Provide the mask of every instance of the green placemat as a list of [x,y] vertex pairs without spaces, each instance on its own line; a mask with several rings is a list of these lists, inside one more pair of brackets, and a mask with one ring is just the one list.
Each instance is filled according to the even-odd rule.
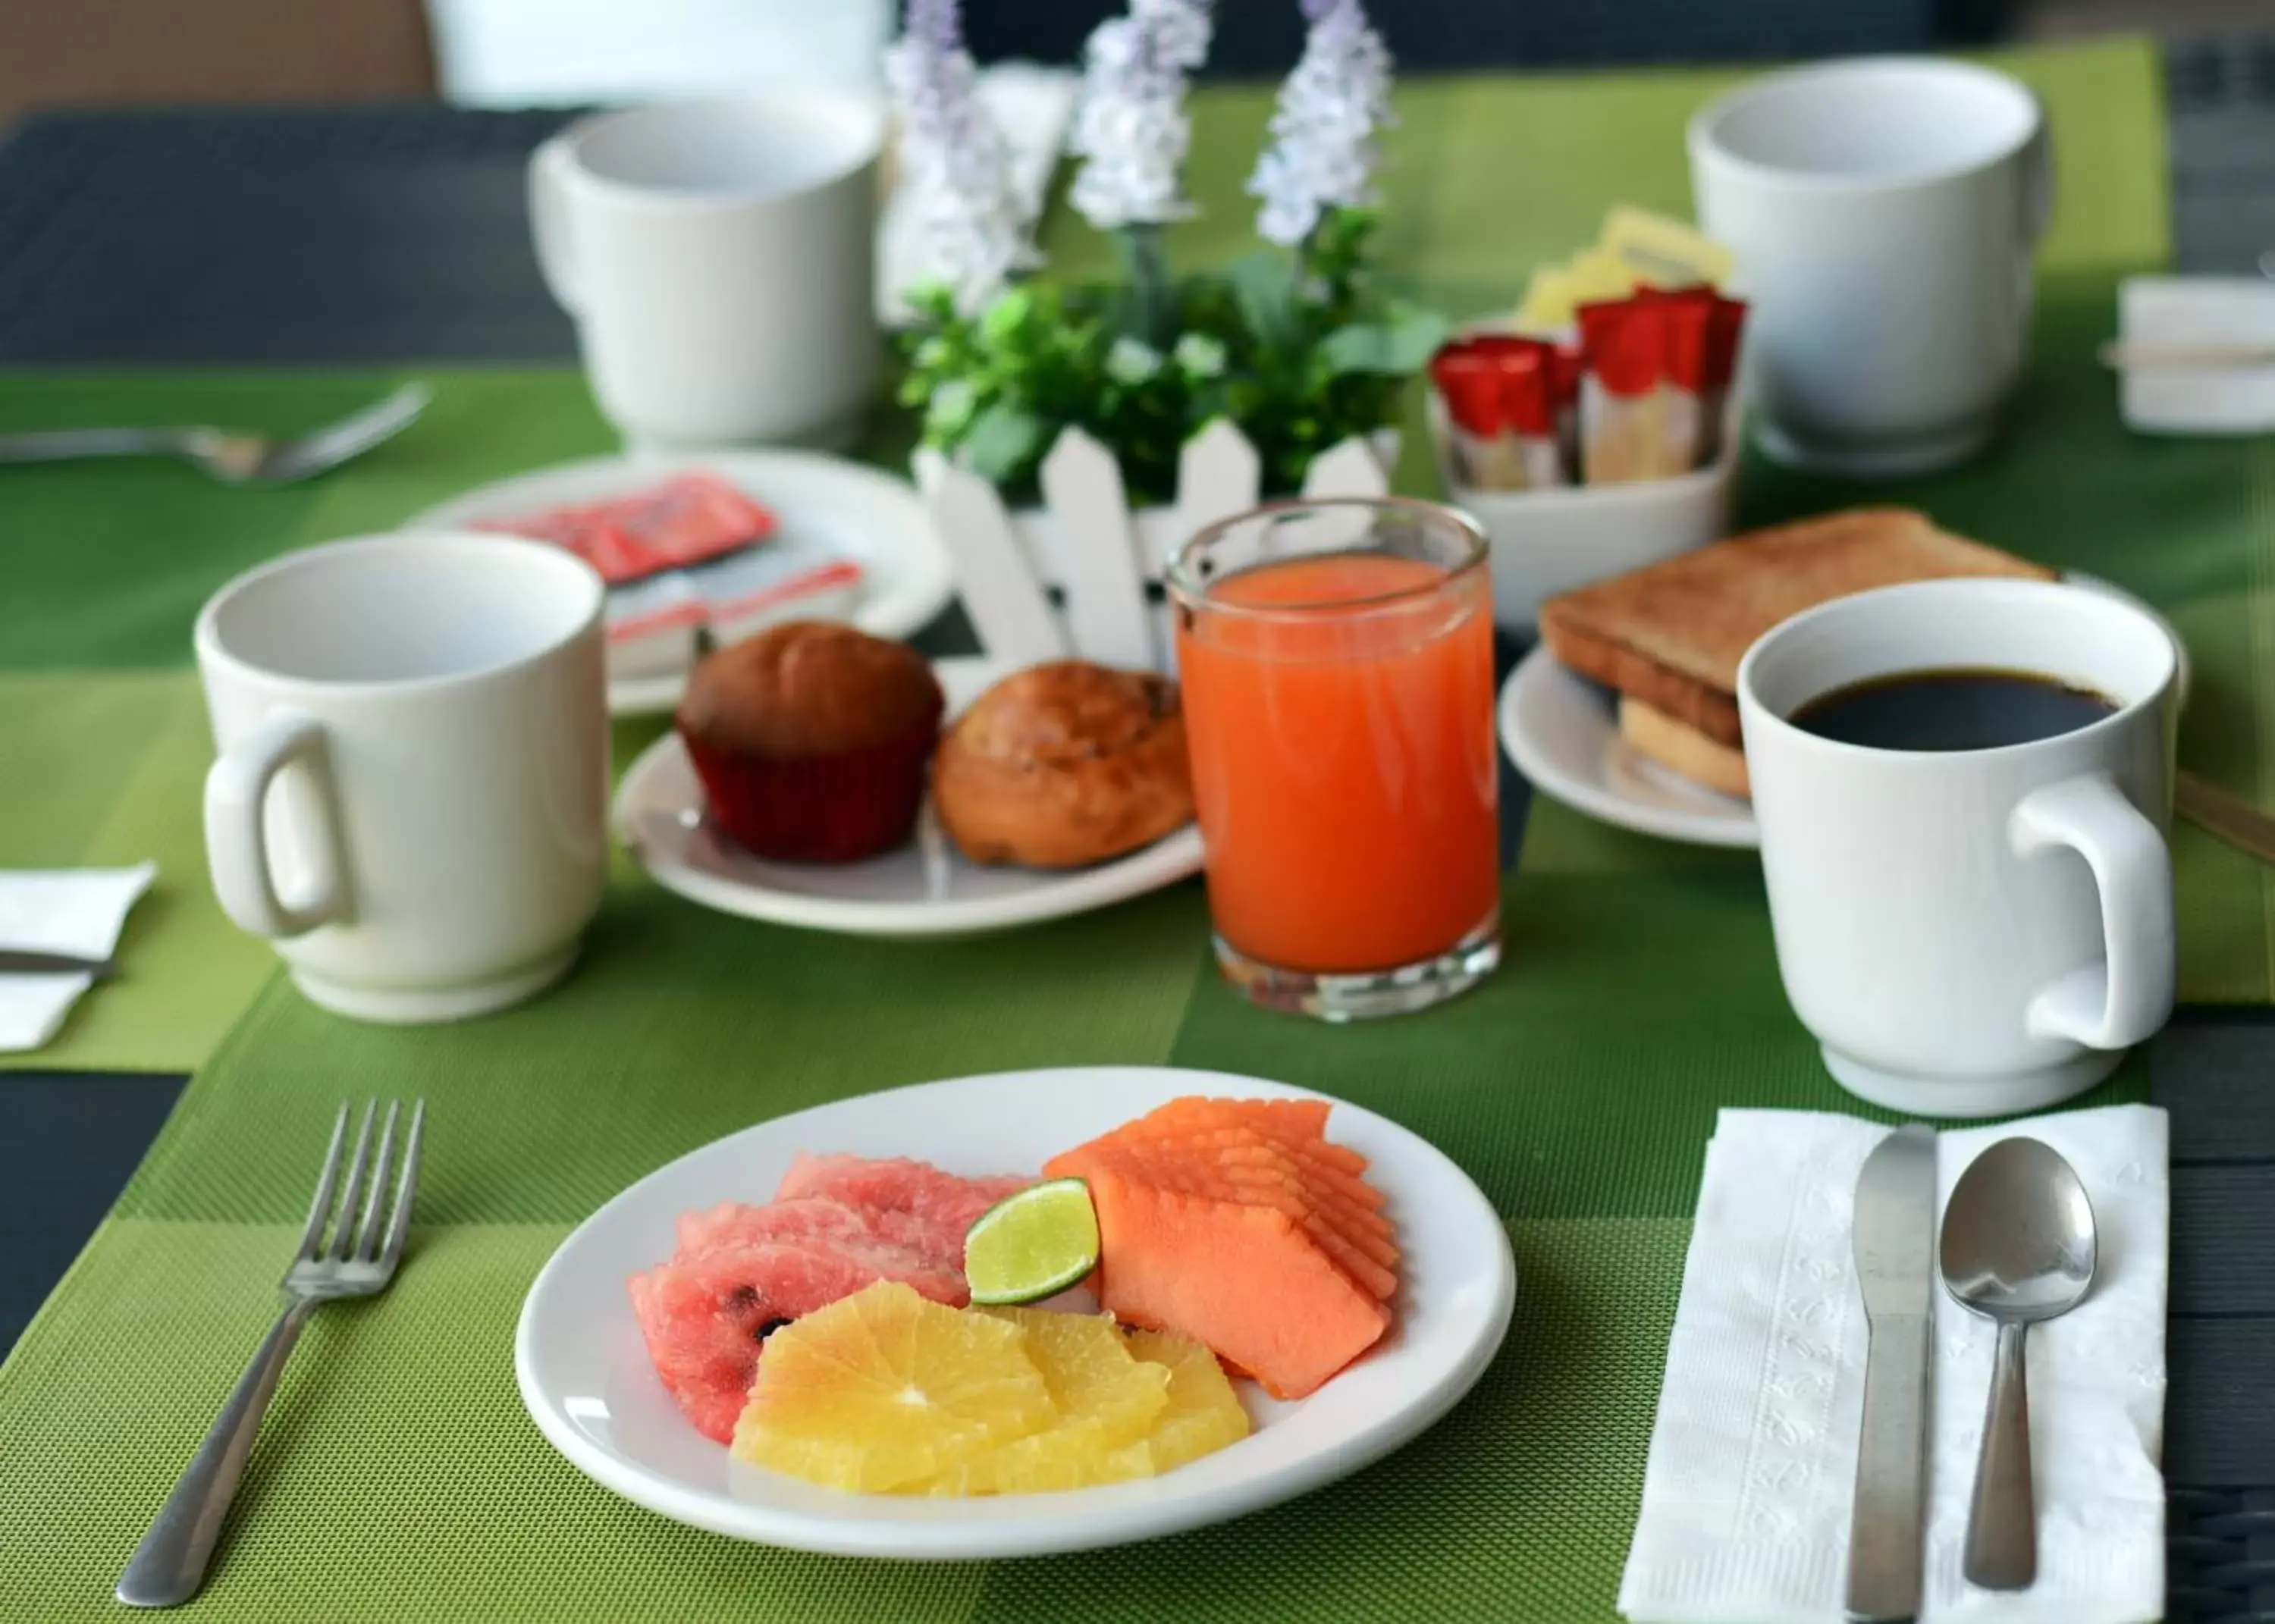
[[[128,462],[15,468],[0,483],[0,534],[11,538],[0,610],[0,673],[182,666],[196,606],[234,573],[293,547],[385,528],[472,485],[612,446],[579,375],[564,369],[419,369],[439,390],[422,422],[382,449],[308,487],[232,490],[176,463]],[[0,1066],[193,1068],[270,972],[268,958],[222,920],[205,886],[195,834],[201,736],[184,691],[155,686],[56,703],[61,688],[0,681],[0,865],[85,863],[157,857],[161,887],[129,926],[129,978],[83,1002],[57,1043],[33,1056],[0,1057]],[[1455,314],[1508,306],[1533,263],[1589,241],[1612,200],[1689,213],[1682,127],[1697,104],[1741,76],[1727,72],[1412,80],[1402,86],[1390,155],[1389,273]],[[2049,106],[2060,171],[2076,178],[2043,256],[2048,267],[2159,261],[2167,246],[2162,109],[2153,49],[2135,41],[2007,53],[1993,58],[2027,79]],[[0,429],[210,420],[291,432],[334,419],[384,392],[401,374],[390,371],[120,374],[70,370],[0,374]],[[1197,95],[1190,183],[1204,213],[1175,232],[1174,252],[1198,262],[1253,246],[1243,184],[1269,105],[1269,90],[1227,87]],[[1061,204],[1046,235],[1062,269],[1098,265],[1105,244]],[[1410,424],[1401,484],[1426,491],[1432,480],[1418,417]],[[867,454],[890,466],[903,460],[906,428],[881,412]],[[1620,843],[1581,838],[1589,862],[1620,861]]]
[[[266,993],[198,1079],[105,1230],[0,1373],[0,1514],[18,1609],[45,1620],[105,1612],[108,1583],[257,1337],[334,1098],[416,1089],[432,1109],[418,1246],[388,1298],[321,1314],[288,1379],[204,1610],[253,1618],[601,1617],[1100,1619],[1311,1615],[1555,1619],[1603,1615],[1625,1545],[1704,1139],[1718,1105],[1847,1106],[1784,1008],[1755,875],[1736,870],[1622,876],[1548,874],[1520,880],[1508,896],[1509,967],[1476,995],[1422,1019],[1337,1031],[1247,1008],[1206,966],[1203,900],[1191,884],[1090,918],[956,947],[830,940],[714,917],[643,887],[616,891],[576,979],[535,1006],[460,1029],[369,1030],[323,1015],[280,986]],[[1477,1395],[1415,1446],[1331,1492],[1215,1530],[1120,1552],[960,1568],[855,1565],[739,1545],[680,1530],[592,1487],[539,1440],[511,1391],[510,1338],[522,1293],[553,1244],[600,1201],[667,1158],[757,1118],[865,1089],[1004,1066],[1163,1060],[1304,1081],[1387,1113],[1448,1150],[1509,1221],[1523,1278],[1515,1332]],[[2137,1069],[2100,1097],[2141,1097]]]
[[[786,933],[709,914],[642,884],[624,863],[576,978],[532,1007],[458,1028],[391,1031],[343,1023],[272,985],[200,1076],[111,1220],[0,1374],[0,1524],[30,1581],[19,1610],[45,1620],[106,1611],[106,1586],[259,1333],[331,1099],[417,1090],[434,1103],[419,1248],[388,1299],[321,1316],[289,1379],[214,1585],[199,1605],[220,1616],[1120,1619],[1276,1615],[1553,1620],[1606,1617],[1632,1518],[1704,1140],[1721,1105],[1855,1108],[1826,1077],[1780,993],[1757,869],[1749,858],[1632,840],[1542,803],[1507,905],[1508,966],[1475,995],[1424,1017],[1336,1031],[1246,1008],[1209,971],[1203,897],[1191,883],[1085,918],[941,948]],[[1475,1395],[1417,1444],[1329,1492],[1219,1529],[1119,1552],[977,1567],[864,1566],[748,1547],[688,1532],[611,1499],[555,1457],[521,1416],[510,1379],[511,1328],[529,1279],[568,1228],[608,1195],[672,1155],[753,1120],[867,1089],[999,1067],[1165,1061],[1296,1080],[1378,1108],[1432,1138],[1477,1179],[1509,1226],[1523,1280],[1511,1339]],[[2275,534],[2267,451],[2085,435],[2082,467],[2042,465],[2037,442],[2085,432],[2067,411],[2025,415],[2012,448],[1945,488],[1972,515],[2029,518],[2028,490],[2072,479],[2090,487],[2040,508],[2050,556],[2082,557],[2165,603],[2190,628],[2202,698],[2188,730],[2191,761],[2249,787],[2260,773],[2252,613]],[[2259,872],[2184,830],[2178,838],[2189,996],[2265,997],[2264,894]],[[2106,276],[2050,282],[2044,329],[2059,345],[2088,344],[2110,306]],[[2131,504],[2136,555],[2115,517],[2070,512],[2068,502]],[[2145,1096],[2138,1061],[2095,1099]],[[1759,495],[1770,510],[1808,495],[1770,480]],[[620,729],[624,751],[654,730]]]
[[[2165,438],[2131,434],[2118,418],[2115,380],[2095,359],[2095,349],[2115,331],[2117,274],[2078,270],[2041,279],[2030,370],[2011,432],[1976,462],[1947,474],[1878,485],[1801,476],[1750,452],[1740,482],[1740,525],[1772,523],[1829,509],[1878,501],[1917,506],[1953,530],[2120,586],[2157,605],[2181,634],[2191,655],[2192,684],[2180,742],[2184,766],[2267,805],[2275,799],[2275,438]],[[2184,1002],[2262,1002],[2275,999],[2275,872],[2183,824],[2174,835]],[[1523,847],[1528,868],[1569,872],[1753,867],[1752,857],[1672,844],[1612,829],[1537,798]]]
[[[0,595],[0,668],[164,666],[185,662],[193,610],[214,588],[246,566],[296,545],[387,526],[474,483],[613,446],[574,372],[417,368],[442,389],[424,420],[389,446],[312,485],[266,490],[229,490],[183,465],[133,462],[11,469],[0,486],[0,533],[11,538],[7,593]],[[1387,178],[1387,275],[1455,315],[1513,306],[1534,263],[1592,242],[1607,204],[1619,200],[1689,215],[1682,125],[1700,102],[1742,76],[1727,71],[1530,79],[1411,79],[1401,87]],[[2041,257],[2046,268],[2161,263],[2168,248],[2163,110],[2154,49],[2132,42],[2010,52],[1993,58],[2032,84],[2049,108],[2066,197]],[[125,374],[29,370],[0,376],[0,429],[210,420],[291,432],[330,420],[381,395],[401,375],[391,372]],[[1189,263],[1220,261],[1253,247],[1253,202],[1243,191],[1270,102],[1269,90],[1226,88],[1198,94],[1189,183],[1203,213],[1172,231],[1172,252]],[[1104,265],[1109,245],[1061,203],[1045,232],[1055,267],[1071,275]],[[903,448],[882,413],[870,454],[892,464]]]
[[[1397,88],[1398,126],[1387,138],[1387,234],[1396,277],[1455,315],[1513,306],[1533,265],[1595,241],[1606,204],[1615,200],[1692,217],[1684,128],[1697,107],[1754,71],[1725,69],[1530,77],[1408,78]],[[2169,256],[2169,201],[2161,73],[2154,45],[2143,38],[1988,52],[1979,58],[2021,77],[2043,101],[2049,116],[2061,197],[2040,261],[2046,268],[2162,262]],[[1221,261],[1252,248],[1255,201],[1243,190],[1273,103],[1274,88],[1211,89],[1196,97],[1188,187],[1200,212],[1169,232],[1170,253],[1191,264]],[[1110,245],[1062,209],[1044,238],[1054,268],[1104,272],[1113,265]]]
[[[2091,354],[2114,326],[2115,274],[2087,269],[2043,278],[2032,368],[2013,432],[1977,463],[1951,474],[1879,487],[1805,478],[1752,457],[1742,480],[1743,522],[1764,522],[1864,500],[1910,502],[1957,530],[2126,585],[2169,613],[2190,646],[2196,678],[2181,740],[2184,761],[2217,782],[2275,804],[2275,719],[2260,698],[2275,691],[2275,443],[2264,440],[2166,440],[2128,434],[2116,418],[2113,383]],[[0,794],[0,862],[37,866],[158,858],[161,887],[129,923],[126,978],[85,1000],[55,1046],[0,1065],[193,1068],[271,973],[271,957],[221,918],[204,879],[198,796],[208,748],[193,678],[183,672],[0,672],[0,759],[29,793]],[[557,372],[441,374],[435,414],[396,445],[321,487],[296,513],[297,540],[379,529],[467,485],[540,460],[592,449],[603,436],[578,378]],[[2185,827],[2178,835],[2185,997],[2195,1001],[2263,1001],[2275,995],[2275,874]],[[1627,835],[1540,803],[1526,835],[1525,862],[1542,872],[1580,872],[1749,865],[1751,860]],[[155,613],[122,619],[101,579],[59,582],[47,622],[72,621],[123,664],[177,651],[187,636]],[[201,563],[236,534],[215,510],[196,531],[169,534],[170,576],[152,565],[134,593],[147,603],[166,594],[185,622],[212,583],[243,562]],[[276,377],[262,382],[279,402],[337,383]],[[135,389],[191,388],[179,379],[134,382]],[[654,728],[620,740],[619,765]],[[0,630],[0,654],[24,645]],[[23,642],[54,634],[43,622]]]
[[35,1053],[0,1055],[0,1068],[180,1071],[200,1063],[243,1012],[277,963],[268,943],[239,932],[223,916],[207,882],[200,789],[212,752],[199,684],[189,671],[0,673],[0,866],[13,868],[108,867],[155,860],[158,878],[130,914],[119,944],[120,976],[79,1001],[57,1039]]

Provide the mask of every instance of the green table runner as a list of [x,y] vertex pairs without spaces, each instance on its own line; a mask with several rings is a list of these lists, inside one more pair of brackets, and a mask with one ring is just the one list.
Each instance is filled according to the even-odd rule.
[[[1607,1616],[1632,1517],[1704,1144],[1720,1105],[1854,1107],[1825,1075],[1779,991],[1757,869],[1749,859],[1633,839],[1540,803],[1508,901],[1508,965],[1477,994],[1423,1017],[1344,1031],[1259,1014],[1230,997],[1208,966],[1204,900],[1190,883],[1084,918],[946,947],[818,937],[709,915],[619,870],[578,973],[534,1005],[459,1028],[369,1029],[314,1010],[212,916],[195,859],[195,786],[204,744],[191,679],[176,670],[51,676],[39,667],[174,665],[193,605],[217,578],[281,547],[385,524],[472,479],[599,447],[601,434],[573,378],[504,372],[444,374],[435,416],[388,450],[306,492],[212,494],[179,470],[42,471],[0,487],[0,524],[77,536],[100,555],[56,548],[0,605],[1,853],[48,863],[161,853],[168,888],[129,936],[130,980],[102,991],[49,1064],[215,1047],[125,1198],[0,1373],[0,1616],[113,1616],[108,1586],[262,1331],[333,1101],[344,1095],[423,1092],[433,1114],[416,1247],[392,1293],[318,1315],[282,1389],[200,1612],[244,1618],[1083,1619],[1319,1616],[1557,1620]],[[1418,1442],[1337,1488],[1213,1530],[1092,1556],[954,1567],[814,1559],[685,1531],[593,1488],[542,1444],[513,1394],[510,1334],[529,1279],[575,1221],[661,1160],[754,1120],[854,1092],[967,1071],[1091,1061],[1163,1061],[1281,1076],[1351,1098],[1425,1133],[1476,1178],[1510,1227],[1522,1275],[1515,1325],[1477,1394]],[[2034,55],[2022,64],[2052,102],[2074,193],[2044,298],[2030,399],[2014,437],[1977,467],[1903,492],[1959,528],[2130,585],[2167,608],[2189,637],[2199,676],[2183,749],[2194,767],[2263,792],[2268,563],[2275,559],[2275,453],[2251,444],[2152,443],[2123,436],[2089,352],[2112,321],[2110,271],[2162,253],[2161,146],[2152,58],[2129,47]],[[1531,252],[1568,249],[1611,195],[1680,208],[1680,117],[1707,79],[1524,85],[1480,81],[1408,88],[1395,230],[1416,281],[1478,307],[1509,297]],[[313,421],[376,390],[377,377],[18,377],[0,382],[0,423],[95,419],[238,391],[247,416]],[[2187,996],[2266,1000],[2269,893],[2260,872],[2187,832],[2178,837]],[[1860,497],[1751,466],[1745,500],[1757,518]],[[1253,124],[1261,102],[1236,93],[1203,102],[1202,147]],[[1223,222],[1237,178],[1212,159],[1199,185]],[[2138,1061],[2095,1098],[2142,1098]]]
[[[160,880],[128,925],[125,978],[81,1004],[57,1043],[32,1056],[0,1057],[0,1067],[192,1069],[204,1060],[269,973],[272,959],[220,918],[203,879],[196,796],[206,746],[193,691],[155,680],[98,691],[87,670],[184,666],[197,604],[237,571],[296,546],[387,527],[472,485],[613,445],[578,375],[564,369],[419,368],[440,390],[425,419],[397,442],[313,485],[266,490],[230,490],[184,465],[151,462],[15,468],[0,486],[0,535],[8,538],[7,589],[0,593],[0,863],[20,867],[158,858]],[[1741,76],[1727,72],[1414,81],[1402,87],[1390,155],[1389,271],[1419,295],[1457,314],[1509,306],[1532,263],[1590,241],[1612,200],[1689,213],[1682,126],[1697,103]],[[2159,79],[2153,51],[2140,43],[2003,53],[1994,58],[2028,79],[2050,107],[2060,172],[2073,179],[2043,256],[2049,268],[2158,262],[2167,245]],[[0,375],[0,431],[88,424],[215,421],[292,431],[336,419],[387,389],[397,372],[128,374],[32,370]],[[1204,213],[1172,232],[1172,253],[1196,263],[1250,247],[1252,203],[1241,191],[1270,102],[1268,90],[1223,89],[1198,95],[1190,183]],[[1062,208],[1046,233],[1057,264],[1073,270],[1096,264],[1103,242]],[[1418,418],[1410,427],[1402,486],[1434,488]],[[888,465],[904,465],[906,432],[881,412],[869,454]],[[2095,389],[2090,425],[2107,429]],[[1843,501],[1839,491],[1775,499]]]

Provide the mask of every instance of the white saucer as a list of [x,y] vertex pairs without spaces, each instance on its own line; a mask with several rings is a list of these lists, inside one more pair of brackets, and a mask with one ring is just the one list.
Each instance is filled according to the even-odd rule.
[[[625,454],[560,465],[480,487],[412,517],[404,529],[452,528],[631,493],[677,473],[701,470],[724,479],[777,514],[783,528],[820,540],[830,551],[858,560],[867,575],[851,623],[878,637],[904,638],[926,625],[954,596],[950,568],[919,495],[909,482],[864,465],[812,452],[752,449],[685,457]],[[608,687],[611,714],[634,715],[669,711],[684,691],[687,673],[682,670],[612,680]]]
[[[1149,892],[1200,872],[1204,857],[1198,827],[1190,825],[1122,858],[1076,871],[975,865],[959,856],[926,812],[913,844],[863,863],[809,865],[767,860],[745,851],[703,820],[704,790],[676,733],[670,733],[643,752],[626,774],[615,797],[614,820],[618,834],[648,872],[667,889],[722,911],[781,924],[877,936],[931,937],[984,932],[1071,916]],[[1010,668],[975,658],[943,660],[935,665],[953,716]]]
[[1037,1070],[941,1082],[855,1098],[757,1125],[691,1152],[619,1194],[569,1236],[539,1275],[524,1304],[514,1349],[519,1392],[539,1429],[572,1463],[607,1488],[671,1520],[738,1538],[819,1552],[903,1559],[961,1560],[1032,1555],[1110,1546],[1216,1522],[1288,1499],[1353,1472],[1423,1432],[1467,1392],[1491,1362],[1508,1325],[1515,1292],[1515,1264],[1500,1219],[1469,1177],[1430,1144],[1386,1118],[1337,1103],[1326,1131],[1371,1159],[1370,1176],[1386,1194],[1407,1270],[1390,1338],[1304,1401],[1283,1404],[1239,1382],[1257,1428],[1249,1439],[1154,1479],[1054,1493],[964,1499],[838,1493],[735,1461],[684,1419],[653,1372],[629,1304],[625,1280],[671,1254],[676,1214],[729,1199],[767,1200],[797,1151],[918,1157],[964,1175],[1024,1170],[1183,1094],[1297,1098],[1307,1091],[1246,1077],[1146,1066]]
[[[1499,736],[1512,762],[1538,790],[1589,816],[1617,827],[1685,843],[1757,850],[1760,835],[1749,803],[1706,790],[1635,752],[1618,733],[1615,695],[1608,689],[1561,667],[1543,643],[1526,653],[1502,687],[1498,707]],[[2120,598],[2149,614],[2163,626],[2179,654],[2179,695],[2185,705],[2192,676],[2185,644],[2169,620],[2138,597],[2094,576],[2072,570],[2064,577],[2070,584]]]
[[1511,760],[1537,790],[1599,820],[1644,834],[1688,843],[1740,848],[1758,847],[1758,833],[1750,804],[1701,789],[1635,752],[1617,731],[1616,698],[1610,690],[1567,670],[1541,643],[1524,656],[1502,687],[1499,705],[1500,738]]

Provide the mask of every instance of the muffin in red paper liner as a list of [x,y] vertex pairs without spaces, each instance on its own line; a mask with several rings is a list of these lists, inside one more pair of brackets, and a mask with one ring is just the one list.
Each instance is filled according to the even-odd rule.
[[696,667],[675,721],[707,793],[711,817],[737,842],[766,857],[822,863],[850,863],[888,850],[911,838],[925,792],[927,762],[937,739],[945,699],[926,659],[905,646],[830,623],[792,622],[714,653]]

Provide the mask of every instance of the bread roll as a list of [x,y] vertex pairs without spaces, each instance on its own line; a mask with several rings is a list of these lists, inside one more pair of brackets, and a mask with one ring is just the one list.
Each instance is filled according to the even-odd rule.
[[1112,670],[1084,661],[1051,662],[1017,673],[990,688],[949,728],[933,763],[933,803],[944,830],[965,857],[977,863],[1068,869],[1100,862],[1147,845],[1191,820],[1194,809],[1183,721],[1176,685],[1157,676]]

